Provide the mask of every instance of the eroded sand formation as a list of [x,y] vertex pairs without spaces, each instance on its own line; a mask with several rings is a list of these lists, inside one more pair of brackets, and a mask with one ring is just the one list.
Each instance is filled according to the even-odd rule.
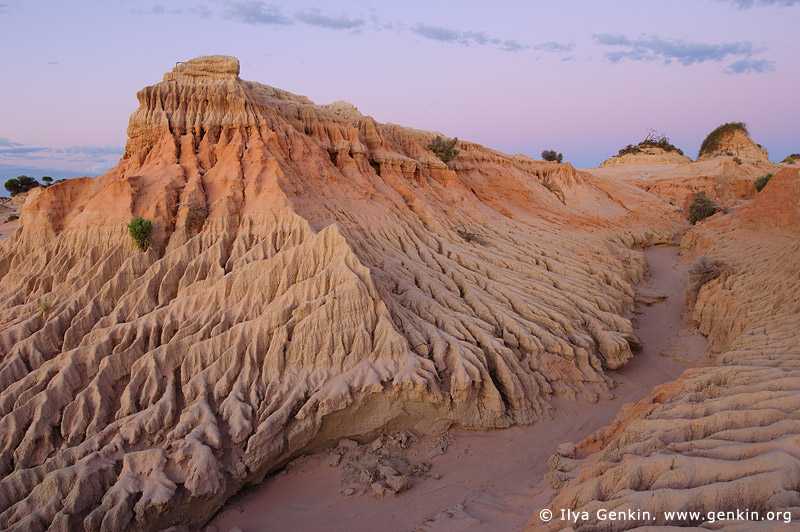
[[676,151],[667,151],[661,148],[655,147],[642,147],[638,153],[626,153],[622,155],[617,155],[605,160],[600,166],[600,168],[620,166],[637,165],[668,164],[684,164],[693,162],[690,158]]
[[17,213],[17,208],[12,204],[12,200],[5,198],[0,198],[0,242],[6,239],[18,226]]
[[[238,60],[217,55],[178,65],[163,81],[138,92],[140,107],[131,117],[126,152],[118,166],[97,179],[76,179],[31,192],[23,211],[21,226],[0,248],[0,528],[15,530],[156,530],[175,524],[200,525],[232,494],[303,453],[324,448],[340,438],[411,428],[432,433],[452,424],[483,429],[533,422],[551,415],[547,398],[553,393],[590,401],[610,392],[604,369],[624,365],[637,343],[629,318],[634,296],[631,286],[646,270],[642,253],[632,246],[671,240],[683,224],[676,212],[639,188],[578,172],[570,166],[508,156],[469,142],[459,142],[460,155],[447,166],[425,148],[435,134],[376,122],[343,102],[318,107],[303,97],[238,78]],[[133,215],[153,220],[155,248],[140,254],[124,227]]]
[[778,171],[784,166],[767,161],[744,160],[739,165],[729,157],[703,159],[693,163],[679,164],[658,163],[609,166],[585,170],[597,176],[626,181],[662,198],[687,213],[696,193],[703,191],[718,204],[727,208],[736,208],[746,200],[752,200],[757,194],[753,183],[757,177]]
[[[800,467],[797,450],[800,433],[800,325],[800,173],[794,168],[777,173],[752,203],[731,214],[694,228],[683,238],[682,251],[689,259],[704,254],[729,266],[721,276],[702,286],[691,316],[719,354],[713,367],[687,370],[679,379],[656,388],[649,398],[623,409],[614,422],[575,446],[568,447],[551,459],[551,481],[558,486],[565,484],[549,508],[587,511],[590,518],[573,526],[576,531],[628,530],[657,525],[688,526],[701,524],[709,512],[752,510],[764,516],[771,511],[800,520],[800,495],[797,490]],[[597,521],[596,509],[611,510],[640,510],[649,512],[656,520]],[[782,520],[770,522],[734,521],[716,523],[728,530],[785,530],[788,526]],[[662,511],[699,511],[703,519],[666,523]],[[528,530],[562,530],[569,525],[557,519],[545,525],[535,516],[528,525]]]
[[752,140],[745,129],[737,128],[732,128],[720,136],[719,140],[713,148],[704,153],[701,153],[697,160],[722,157],[737,157],[743,160],[747,159],[760,162],[768,162],[768,152]]

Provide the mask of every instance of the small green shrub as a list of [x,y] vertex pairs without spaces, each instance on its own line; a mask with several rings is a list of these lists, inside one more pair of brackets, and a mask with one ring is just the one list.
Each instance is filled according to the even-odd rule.
[[711,153],[717,150],[723,137],[729,133],[738,130],[742,131],[747,134],[749,134],[746,124],[743,122],[731,122],[720,125],[707,136],[702,143],[699,152],[699,156]]
[[742,165],[743,163],[743,161],[738,157],[734,157],[733,160],[737,165]]
[[45,318],[51,309],[53,305],[54,304],[50,301],[45,301],[40,305],[39,310],[40,315],[44,318]]
[[766,174],[755,179],[754,184],[756,191],[760,192],[766,185],[770,179],[774,175],[771,173]]
[[700,191],[695,196],[689,208],[689,219],[692,224],[705,219],[712,215],[717,211],[718,207],[707,195],[705,191]]
[[793,153],[785,158],[782,162],[782,163],[792,165],[799,161],[800,161],[800,154],[796,153]]
[[16,214],[12,214],[7,217],[6,222],[10,222],[16,220],[20,218],[20,216]]
[[541,154],[542,159],[545,161],[562,163],[563,159],[563,153],[558,153],[554,150],[550,150],[544,150]]
[[134,217],[127,225],[130,234],[137,246],[142,251],[146,251],[152,244],[151,238],[150,238],[152,230],[152,222],[141,217]]
[[434,152],[443,162],[447,163],[456,157],[461,151],[455,148],[459,138],[456,137],[449,141],[444,140],[440,135],[437,135],[432,142],[428,145],[428,149]]

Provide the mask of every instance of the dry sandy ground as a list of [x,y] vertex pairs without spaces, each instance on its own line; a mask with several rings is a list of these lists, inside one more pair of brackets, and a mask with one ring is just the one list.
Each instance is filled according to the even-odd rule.
[[703,175],[713,175],[719,172],[720,162],[712,159],[700,161],[690,164],[664,164],[634,165],[600,168],[585,168],[581,170],[600,177],[627,180],[644,180],[669,179],[684,178],[688,175],[698,176]]
[[0,242],[8,238],[13,231],[17,228],[19,222],[15,220],[16,221],[6,222],[8,216],[17,212],[16,210],[5,205],[0,205]]
[[413,461],[428,461],[432,466],[427,478],[415,478],[413,487],[391,500],[378,500],[367,494],[344,496],[339,467],[324,464],[325,455],[315,455],[231,499],[221,512],[209,523],[223,532],[237,526],[245,532],[270,531],[324,530],[328,532],[365,530],[398,531],[489,531],[521,529],[527,519],[546,504],[553,491],[541,477],[548,471],[547,460],[564,442],[577,442],[611,421],[623,404],[643,398],[657,385],[675,378],[687,367],[706,364],[706,341],[700,334],[692,334],[682,320],[686,265],[676,263],[679,252],[678,247],[655,247],[647,251],[651,275],[649,285],[640,288],[636,332],[645,347],[623,370],[609,373],[618,384],[614,391],[616,398],[604,399],[594,405],[562,399],[552,401],[559,412],[555,419],[531,426],[486,432],[450,431],[448,438],[451,443],[446,454],[430,458],[428,454],[438,441],[428,436],[409,448],[408,457]]
[[18,222],[14,221],[8,222],[0,223],[0,242],[1,242],[8,238],[18,226]]

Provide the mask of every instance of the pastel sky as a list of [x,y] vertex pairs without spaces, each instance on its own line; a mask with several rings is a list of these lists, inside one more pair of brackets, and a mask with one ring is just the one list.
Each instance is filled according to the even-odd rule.
[[665,134],[692,157],[703,139],[715,126],[728,121],[746,121],[754,140],[768,148],[773,161],[800,150],[800,113],[797,96],[800,79],[800,0],[544,1],[433,1],[374,2],[353,0],[299,1],[221,0],[162,2],[127,0],[91,1],[0,0],[0,180],[20,175],[64,177],[99,174],[114,166],[123,152],[128,118],[137,107],[136,90],[159,81],[177,62],[208,54],[227,54],[240,58],[242,77],[308,96],[319,104],[345,99],[376,120],[441,132],[509,153],[521,153],[538,158],[543,149],[554,148],[577,167],[595,166],[627,144],[640,141],[651,127]]

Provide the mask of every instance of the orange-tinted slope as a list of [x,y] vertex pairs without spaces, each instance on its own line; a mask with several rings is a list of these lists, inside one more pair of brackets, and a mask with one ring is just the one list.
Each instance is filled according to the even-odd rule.
[[[800,460],[796,451],[800,430],[800,287],[800,175],[796,169],[786,169],[776,174],[751,205],[692,229],[683,239],[682,252],[690,258],[703,254],[728,265],[728,272],[702,286],[691,316],[719,354],[713,367],[687,370],[679,379],[656,388],[649,398],[623,409],[615,421],[563,454],[551,458],[554,479],[566,484],[549,506],[558,513],[562,508],[587,513],[591,517],[573,526],[575,531],[633,530],[656,526],[682,527],[702,524],[717,512],[755,511],[763,520],[772,512],[773,521],[755,520],[718,522],[714,525],[729,530],[785,530],[800,517],[800,499],[797,488]],[[598,520],[598,509],[649,512],[654,519]],[[557,518],[546,525],[535,515],[529,523],[528,530],[561,530],[566,524]],[[666,519],[665,511],[696,511],[703,517],[694,520]]]
[[[590,401],[609,391],[604,369],[625,364],[637,343],[630,321],[634,282],[646,271],[642,253],[631,247],[672,238],[682,225],[675,214],[647,192],[576,171],[570,166],[510,156],[460,141],[461,154],[447,166],[425,147],[436,134],[376,123],[346,103],[317,106],[303,97],[239,78],[236,59],[214,55],[179,65],[161,81],[138,92],[140,107],[131,117],[126,152],[118,166],[99,178],[71,180],[30,194],[19,229],[0,248],[0,527],[18,530],[156,530],[175,524],[200,525],[232,494],[305,451],[322,448],[343,436],[365,436],[402,427],[434,432],[452,424],[480,428],[532,423],[550,414],[548,397],[555,393]],[[139,253],[124,226],[134,215],[153,220],[153,248]]]

